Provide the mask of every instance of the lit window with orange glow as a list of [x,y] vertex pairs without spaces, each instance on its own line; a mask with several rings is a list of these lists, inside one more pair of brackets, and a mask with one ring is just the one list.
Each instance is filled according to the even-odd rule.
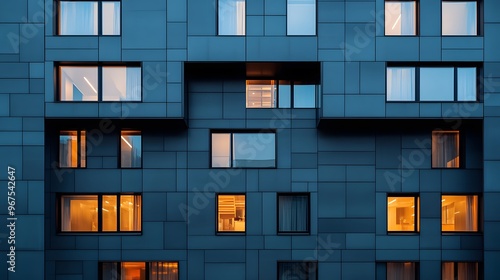
[[474,232],[478,231],[478,195],[442,195],[442,232]]
[[276,93],[277,89],[276,84],[274,80],[246,80],[246,108],[276,108]]
[[389,232],[415,232],[419,231],[419,217],[418,219],[419,211],[418,209],[419,205],[419,198],[414,196],[408,196],[404,197],[400,196],[387,196],[387,224]]
[[386,275],[387,275],[386,279],[389,280],[402,280],[400,279],[409,280],[413,280],[418,279],[417,276],[417,263],[413,262],[388,262],[386,265]]
[[460,168],[460,160],[459,131],[432,131],[432,168]]
[[72,131],[60,131],[59,138],[59,168],[86,168],[86,130],[78,131],[74,130]]
[[117,279],[132,280],[179,280],[178,274],[179,266],[178,262],[104,262],[100,263],[101,269],[100,280],[113,280]]
[[94,232],[98,231],[98,195],[69,195],[61,197],[61,209],[62,231],[73,232]]
[[479,263],[475,262],[442,262],[442,280],[453,280],[457,279],[464,280],[476,280],[480,279],[479,274]]
[[218,227],[218,232],[245,232],[246,211],[245,210],[245,195],[218,195],[217,199]]
[[122,131],[120,139],[121,153],[121,168],[140,168],[142,165],[142,139],[140,131]]

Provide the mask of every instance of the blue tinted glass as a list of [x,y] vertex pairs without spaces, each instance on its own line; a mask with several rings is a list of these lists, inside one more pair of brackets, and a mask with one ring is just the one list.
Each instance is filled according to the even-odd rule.
[[316,35],[316,0],[287,0],[287,35]]
[[290,108],[291,106],[291,86],[289,85],[282,85],[280,82],[279,89],[279,99],[278,97],[279,103],[279,108]]
[[454,68],[420,68],[420,101],[454,101]]
[[476,78],[476,68],[471,67],[469,68],[457,68],[457,95],[458,101],[477,101],[477,96],[476,89],[477,91]]
[[141,135],[137,132],[123,132],[121,136],[121,168],[137,168],[141,167],[142,147],[141,139]]
[[68,2],[64,1],[60,3],[59,34],[62,35],[98,35],[98,8],[97,2]]
[[275,133],[235,133],[233,136],[233,167],[275,167]]
[[120,2],[102,2],[102,35],[120,35]]
[[245,35],[245,0],[219,0],[218,13],[218,25],[219,35]]
[[411,67],[388,67],[387,70],[387,101],[415,101],[415,68]]
[[472,1],[468,2],[442,2],[442,35],[477,35],[477,3]]
[[315,108],[316,102],[316,86],[314,85],[294,85],[294,108]]

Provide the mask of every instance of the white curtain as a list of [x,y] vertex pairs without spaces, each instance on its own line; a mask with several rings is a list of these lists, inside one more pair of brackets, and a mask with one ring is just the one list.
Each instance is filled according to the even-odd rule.
[[65,1],[60,3],[60,35],[98,35],[98,8],[97,2],[67,2]]
[[476,1],[470,1],[466,2],[443,2],[442,7],[442,35],[477,35],[477,5]]
[[219,35],[245,35],[245,19],[246,15],[245,10],[245,0],[219,0],[219,4],[218,8],[219,12],[218,14],[219,18]]
[[102,2],[102,35],[120,35],[120,2]]
[[416,24],[415,15],[415,2],[404,2],[402,3],[401,4],[401,35],[415,35],[416,33],[415,22]]
[[415,68],[411,67],[387,67],[387,101],[415,101]]
[[468,68],[457,68],[457,85],[458,95],[457,97],[458,101],[477,101],[476,84],[476,67],[470,67]]
[[405,263],[387,263],[387,280],[415,280],[415,263],[409,262]]
[[299,195],[291,196],[284,195],[279,197],[279,231],[286,232],[303,232],[308,230],[308,197]]
[[126,95],[125,100],[128,101],[141,101],[141,69],[138,67],[127,67],[126,70]]

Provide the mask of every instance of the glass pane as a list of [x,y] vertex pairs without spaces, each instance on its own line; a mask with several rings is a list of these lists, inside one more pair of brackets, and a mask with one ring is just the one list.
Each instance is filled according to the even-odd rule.
[[309,200],[308,196],[302,195],[281,195],[278,199],[279,232],[307,232],[309,224]]
[[275,133],[233,133],[233,167],[275,167]]
[[316,35],[316,0],[287,0],[287,35]]
[[98,197],[95,195],[76,195],[72,196],[61,196],[61,227],[62,231],[73,231],[90,232],[98,230]]
[[416,226],[415,213],[415,197],[387,197],[387,213],[388,231],[415,231]]
[[80,131],[80,167],[85,168],[86,166],[86,131]]
[[120,195],[120,231],[141,231],[141,195]]
[[241,232],[245,232],[245,195],[218,195],[218,231]]
[[459,168],[459,131],[433,131],[432,134],[432,168]]
[[478,196],[473,195],[467,196],[450,196],[444,195],[442,198],[442,231],[478,231]]
[[146,280],[146,263],[142,262],[122,262],[121,273],[121,280]]
[[212,133],[212,167],[230,167],[231,162],[230,155],[231,146],[230,141],[230,133]]
[[279,87],[278,91],[279,95],[278,99],[279,103],[279,108],[291,108],[291,88],[290,81],[279,81]]
[[416,35],[416,6],[415,2],[385,2],[385,35]]
[[109,2],[105,1],[107,2],[102,2],[102,35],[120,35],[120,2]]
[[455,280],[457,279],[462,280],[479,280],[479,266],[477,262],[443,262],[442,267],[442,280]]
[[317,280],[317,263],[309,262],[279,262],[278,265],[278,279],[281,280]]
[[294,100],[293,107],[296,108],[315,108],[316,106],[316,85],[305,85],[295,84],[294,87]]
[[176,262],[151,262],[149,268],[149,280],[178,280],[178,263]]
[[93,2],[63,1],[60,2],[59,25],[59,35],[98,35],[98,2]]
[[454,101],[454,68],[420,68],[420,101]]
[[103,101],[141,101],[141,91],[142,87],[141,82],[141,69],[140,67],[108,66],[110,67],[103,67],[102,71],[103,79]]
[[102,230],[105,231],[117,231],[117,196],[115,195],[105,195],[103,196],[102,197]]
[[442,3],[442,35],[477,35],[477,11],[476,2],[449,2],[447,1]]
[[102,263],[102,280],[115,280],[119,279],[118,276],[118,263],[114,262],[110,263]]
[[457,97],[458,101],[477,101],[477,95],[476,91],[477,89],[476,80],[477,82],[476,73],[476,67],[470,67],[468,68],[457,68]]
[[399,263],[387,263],[387,280],[415,280],[416,278],[416,274],[415,263],[411,262],[404,262]]
[[142,139],[140,131],[121,131],[121,168],[140,168],[142,164]]
[[276,108],[276,88],[275,81],[271,80],[247,80],[246,93],[246,108]]
[[218,23],[219,35],[245,35],[245,0],[219,0],[219,6]]
[[61,131],[59,139],[59,167],[78,167],[78,148],[77,135],[77,131]]
[[98,67],[90,67],[60,66],[60,101],[98,101],[98,96],[97,92],[98,86]]
[[387,101],[415,101],[415,67],[387,67]]

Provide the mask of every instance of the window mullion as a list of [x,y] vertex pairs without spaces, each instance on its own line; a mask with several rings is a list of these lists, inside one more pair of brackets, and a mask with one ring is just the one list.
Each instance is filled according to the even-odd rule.
[[98,225],[98,232],[102,232],[102,199],[102,194],[101,194],[99,195],[98,196],[98,207],[97,211]]
[[121,231],[121,222],[120,224],[121,218],[121,195],[117,195],[117,201],[116,205],[117,209],[116,221],[117,227],[116,231],[119,232]]

